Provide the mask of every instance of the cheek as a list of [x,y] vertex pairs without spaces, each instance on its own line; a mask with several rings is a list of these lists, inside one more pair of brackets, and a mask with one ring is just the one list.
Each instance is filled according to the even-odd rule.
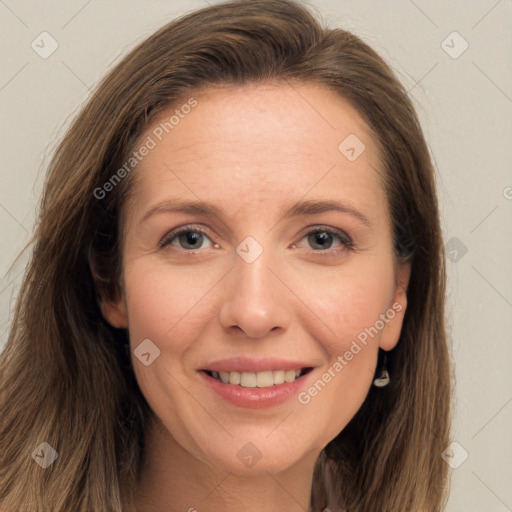
[[320,368],[316,377],[298,399],[304,408],[304,412],[309,419],[311,430],[319,432],[320,446],[324,446],[344,429],[360,408],[371,387],[377,361],[378,347],[381,331],[375,327],[382,313],[386,311],[389,296],[387,279],[377,279],[377,275],[366,275],[364,279],[346,279],[337,284],[332,282],[324,292],[323,296],[320,300],[311,287],[304,286],[302,293],[306,303],[311,305],[314,315],[309,315],[309,324],[305,327],[323,349],[326,356],[326,364]]
[[388,309],[393,289],[393,274],[392,263],[380,260],[377,265],[367,264],[363,266],[348,266],[329,272],[301,273],[301,280],[289,273],[287,279],[294,282],[294,291],[304,304],[300,321],[310,337],[324,349],[326,363],[318,371],[316,377],[298,399],[302,406],[312,429],[322,433],[321,442],[326,443],[336,436],[355,415],[364,401],[372,384],[377,359],[379,339],[384,325],[380,315],[385,314]]
[[[215,306],[212,299],[215,287],[221,280],[225,270],[206,265],[202,268],[192,271],[156,262],[152,263],[146,259],[130,265],[125,274],[126,301],[128,312],[129,333],[134,371],[140,388],[154,411],[159,411],[163,404],[173,403],[172,411],[181,410],[178,404],[182,401],[186,404],[189,398],[178,382],[191,377],[191,358],[203,331],[214,314]],[[141,358],[139,362],[137,354],[147,353],[146,346],[158,356],[146,366]],[[180,422],[179,415],[174,414],[173,421]],[[148,338],[152,344],[147,343]]]
[[[349,350],[354,340],[358,340],[362,343],[372,341],[376,352],[382,326],[378,318],[388,310],[393,292],[393,274],[392,259],[344,266],[335,271],[308,273],[303,272],[299,280],[297,274],[294,279],[294,292],[310,310],[310,314],[302,316],[309,323],[306,327],[323,346],[328,355],[332,358]],[[379,333],[375,333],[375,324],[377,324]],[[289,280],[294,278],[290,275]]]
[[[153,411],[161,418],[166,418],[166,425],[173,425],[173,433],[178,437],[184,432],[188,432],[190,425],[194,420],[190,405],[190,394],[185,390],[183,383],[190,375],[189,356],[199,338],[206,322],[212,315],[212,305],[207,292],[212,289],[222,276],[218,269],[209,269],[185,272],[178,268],[151,262],[147,259],[131,266],[125,273],[125,287],[128,312],[130,340],[134,371],[140,388]],[[147,365],[137,359],[137,347],[148,338],[159,350],[158,356]]]
[[169,345],[168,340],[173,338],[172,351],[178,352],[185,348],[188,339],[201,325],[209,309],[208,291],[212,289],[219,280],[222,275],[219,270],[205,268],[194,272],[186,272],[179,269],[172,269],[164,265],[153,265],[141,262],[141,264],[132,266],[125,280],[130,336],[133,345],[142,340],[148,338],[163,345]]
[[373,377],[373,369],[376,359],[376,351],[369,349],[365,349],[354,355],[349,362],[343,355],[340,359],[333,360],[322,370],[306,389],[299,394],[298,398],[307,430],[317,433],[316,442],[318,447],[322,448],[342,431],[357,413],[369,392]]

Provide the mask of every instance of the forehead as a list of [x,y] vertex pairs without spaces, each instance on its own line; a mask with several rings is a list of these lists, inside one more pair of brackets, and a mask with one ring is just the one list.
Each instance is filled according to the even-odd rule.
[[[133,201],[135,214],[140,216],[149,206],[173,196],[217,203],[235,213],[249,214],[250,210],[261,213],[261,209],[279,209],[301,198],[349,198],[378,207],[384,198],[379,176],[379,157],[376,143],[361,115],[350,103],[328,88],[317,84],[297,84],[286,83],[246,86],[209,88],[194,92],[162,113],[142,136],[140,140],[152,140],[152,147],[138,166]],[[194,105],[191,109],[182,105]]]

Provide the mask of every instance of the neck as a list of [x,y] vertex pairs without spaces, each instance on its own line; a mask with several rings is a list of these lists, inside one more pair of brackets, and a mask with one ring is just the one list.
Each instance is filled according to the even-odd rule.
[[144,458],[139,480],[134,494],[136,512],[215,512],[219,510],[226,512],[261,512],[261,510],[271,510],[275,512],[304,512],[310,510],[311,491],[315,464],[319,454],[312,453],[284,471],[277,473],[261,470],[250,475],[241,475],[223,470],[196,458],[175,441],[162,424],[153,420],[147,428]]

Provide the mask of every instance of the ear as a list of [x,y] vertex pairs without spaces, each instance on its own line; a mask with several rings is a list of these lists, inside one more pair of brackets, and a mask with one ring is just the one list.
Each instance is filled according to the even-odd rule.
[[114,327],[119,329],[123,329],[127,328],[128,324],[127,320],[126,305],[123,297],[116,299],[105,299],[101,301],[101,311],[103,316],[108,323]]
[[409,283],[411,268],[411,262],[398,263],[395,268],[395,287],[392,298],[387,310],[384,314],[387,320],[384,328],[383,328],[379,342],[379,346],[382,350],[387,351],[392,350],[397,345],[400,335],[407,306],[407,288]]

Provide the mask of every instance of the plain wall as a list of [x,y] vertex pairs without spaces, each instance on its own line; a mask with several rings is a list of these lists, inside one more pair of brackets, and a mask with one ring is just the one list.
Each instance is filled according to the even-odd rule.
[[[448,317],[457,384],[453,437],[459,444],[454,453],[460,460],[466,451],[469,457],[453,472],[451,497],[446,511],[503,512],[512,511],[512,262],[512,0],[440,1],[401,0],[361,1],[317,0],[310,2],[329,24],[352,30],[372,46],[394,67],[413,98],[438,170],[444,235],[449,251],[448,272],[449,276]],[[5,343],[14,302],[27,256],[21,258],[11,269],[11,264],[28,240],[34,221],[45,165],[58,138],[108,68],[136,44],[172,18],[208,4],[207,0],[135,1],[4,1],[0,2],[0,43],[3,49],[0,82],[2,160],[0,170],[0,347]],[[30,46],[45,30],[58,42],[58,49],[45,60]]]

